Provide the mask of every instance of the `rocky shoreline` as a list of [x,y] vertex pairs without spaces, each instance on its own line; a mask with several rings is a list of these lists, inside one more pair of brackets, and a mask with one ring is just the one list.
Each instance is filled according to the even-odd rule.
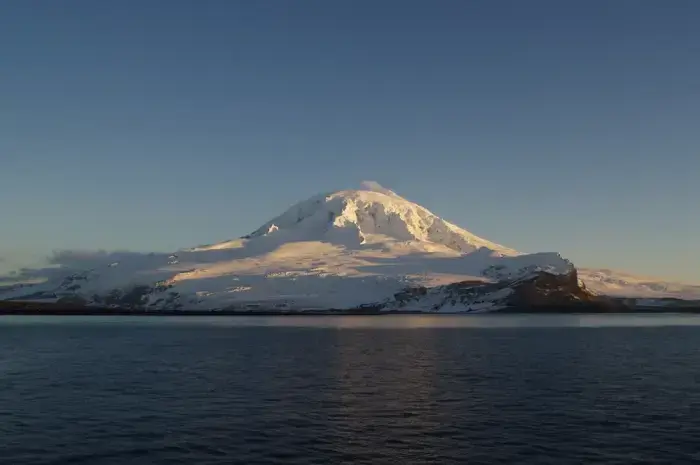
[[156,307],[143,305],[143,296],[149,289],[139,289],[123,294],[128,298],[114,299],[106,306],[102,299],[89,302],[76,295],[64,296],[56,304],[22,299],[0,301],[0,315],[91,315],[132,316],[136,315],[153,316],[275,316],[346,315],[447,314],[575,314],[670,313],[700,313],[700,301],[670,302],[666,305],[646,306],[643,300],[616,298],[592,294],[578,279],[577,273],[574,269],[567,274],[535,273],[527,278],[493,283],[456,282],[445,286],[408,288],[384,302],[367,304],[352,308],[305,309],[301,308],[274,308],[235,306],[209,310],[201,309],[188,309],[178,302]]
[[[58,304],[20,301],[0,301],[0,315],[32,315],[55,316],[321,316],[353,316],[414,315],[462,315],[485,314],[474,312],[439,312],[413,311],[409,309],[395,310],[383,310],[376,308],[348,309],[334,309],[298,311],[263,310],[214,310],[210,311],[194,310],[156,310],[75,306],[70,307]],[[548,305],[513,307],[507,307],[494,312],[488,312],[489,315],[508,314],[618,314],[651,313],[665,314],[676,313],[686,313],[693,314],[700,313],[700,307],[681,307],[675,308],[653,307],[603,307],[599,305],[582,303],[569,305]]]

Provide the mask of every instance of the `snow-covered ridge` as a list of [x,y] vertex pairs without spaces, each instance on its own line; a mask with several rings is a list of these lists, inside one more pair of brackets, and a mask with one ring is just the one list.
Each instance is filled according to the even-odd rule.
[[[467,253],[483,248],[489,249],[493,254],[501,256],[515,256],[520,254],[514,250],[484,239],[440,218],[425,208],[407,200],[388,190],[348,190],[314,196],[293,206],[283,213],[260,227],[245,238],[253,238],[286,232],[290,239],[304,239],[343,238],[351,246],[388,240],[408,242],[413,241],[441,245],[458,252]],[[219,243],[211,247],[220,247]]]
[[666,281],[661,280],[651,277],[639,276],[617,270],[578,268],[579,277],[585,282],[587,287],[600,294],[619,297],[654,298],[700,299],[700,285]]
[[[296,204],[244,237],[209,245],[180,250],[174,253],[116,253],[64,252],[55,256],[51,267],[23,271],[15,280],[45,280],[43,284],[7,289],[0,293],[0,300],[31,295],[35,298],[77,296],[90,302],[113,305],[124,301],[150,308],[182,308],[205,309],[264,307],[286,309],[317,308],[348,308],[381,301],[409,287],[430,287],[465,281],[515,282],[541,272],[558,275],[571,273],[573,264],[554,252],[524,254],[474,235],[371,181],[361,189],[340,191],[317,195]],[[589,290],[597,292],[615,277],[597,281],[579,273]]]

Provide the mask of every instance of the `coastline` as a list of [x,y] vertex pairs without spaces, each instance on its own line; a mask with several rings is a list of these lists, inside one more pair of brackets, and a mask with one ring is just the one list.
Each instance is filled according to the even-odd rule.
[[700,307],[639,307],[622,309],[618,307],[604,309],[599,306],[591,305],[511,307],[491,312],[434,312],[403,310],[381,310],[374,308],[360,309],[286,310],[154,310],[115,308],[83,307],[69,307],[57,304],[43,303],[36,303],[24,301],[0,301],[0,316],[7,315],[71,316],[228,316],[375,316],[402,315],[465,315],[551,314],[555,315],[580,314],[700,314]]

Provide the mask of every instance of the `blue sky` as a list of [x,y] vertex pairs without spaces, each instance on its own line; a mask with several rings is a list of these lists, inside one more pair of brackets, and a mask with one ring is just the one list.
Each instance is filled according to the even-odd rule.
[[445,0],[269,1],[265,2],[152,0],[33,2],[10,0],[0,6],[0,246],[0,271],[33,262],[55,249],[95,249],[168,250],[235,237],[251,231],[295,202],[317,193],[358,186],[363,179],[375,180],[476,234],[524,251],[558,251],[581,266],[605,267],[700,282],[700,27],[700,2],[636,0],[565,2],[554,0]]

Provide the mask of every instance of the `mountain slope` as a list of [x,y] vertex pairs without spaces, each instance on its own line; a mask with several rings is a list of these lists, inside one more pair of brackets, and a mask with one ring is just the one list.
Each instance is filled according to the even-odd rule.
[[[181,250],[173,254],[105,253],[64,252],[54,257],[55,267],[24,271],[20,279],[45,279],[45,283],[11,289],[0,292],[0,299],[71,299],[97,305],[155,308],[190,308],[194,309],[251,308],[305,309],[320,308],[348,308],[383,302],[406,289],[449,285],[457,282],[516,283],[542,274],[571,276],[574,266],[556,253],[524,254],[474,235],[436,216],[426,209],[376,184],[366,184],[363,189],[341,191],[319,195],[298,203],[243,238]],[[495,309],[504,302],[499,301],[489,308]]]
[[616,270],[583,268],[578,268],[579,277],[586,283],[588,288],[594,290],[596,293],[619,297],[657,298],[696,299],[700,298],[700,285],[695,285],[683,283],[666,281],[651,277],[640,276]]

